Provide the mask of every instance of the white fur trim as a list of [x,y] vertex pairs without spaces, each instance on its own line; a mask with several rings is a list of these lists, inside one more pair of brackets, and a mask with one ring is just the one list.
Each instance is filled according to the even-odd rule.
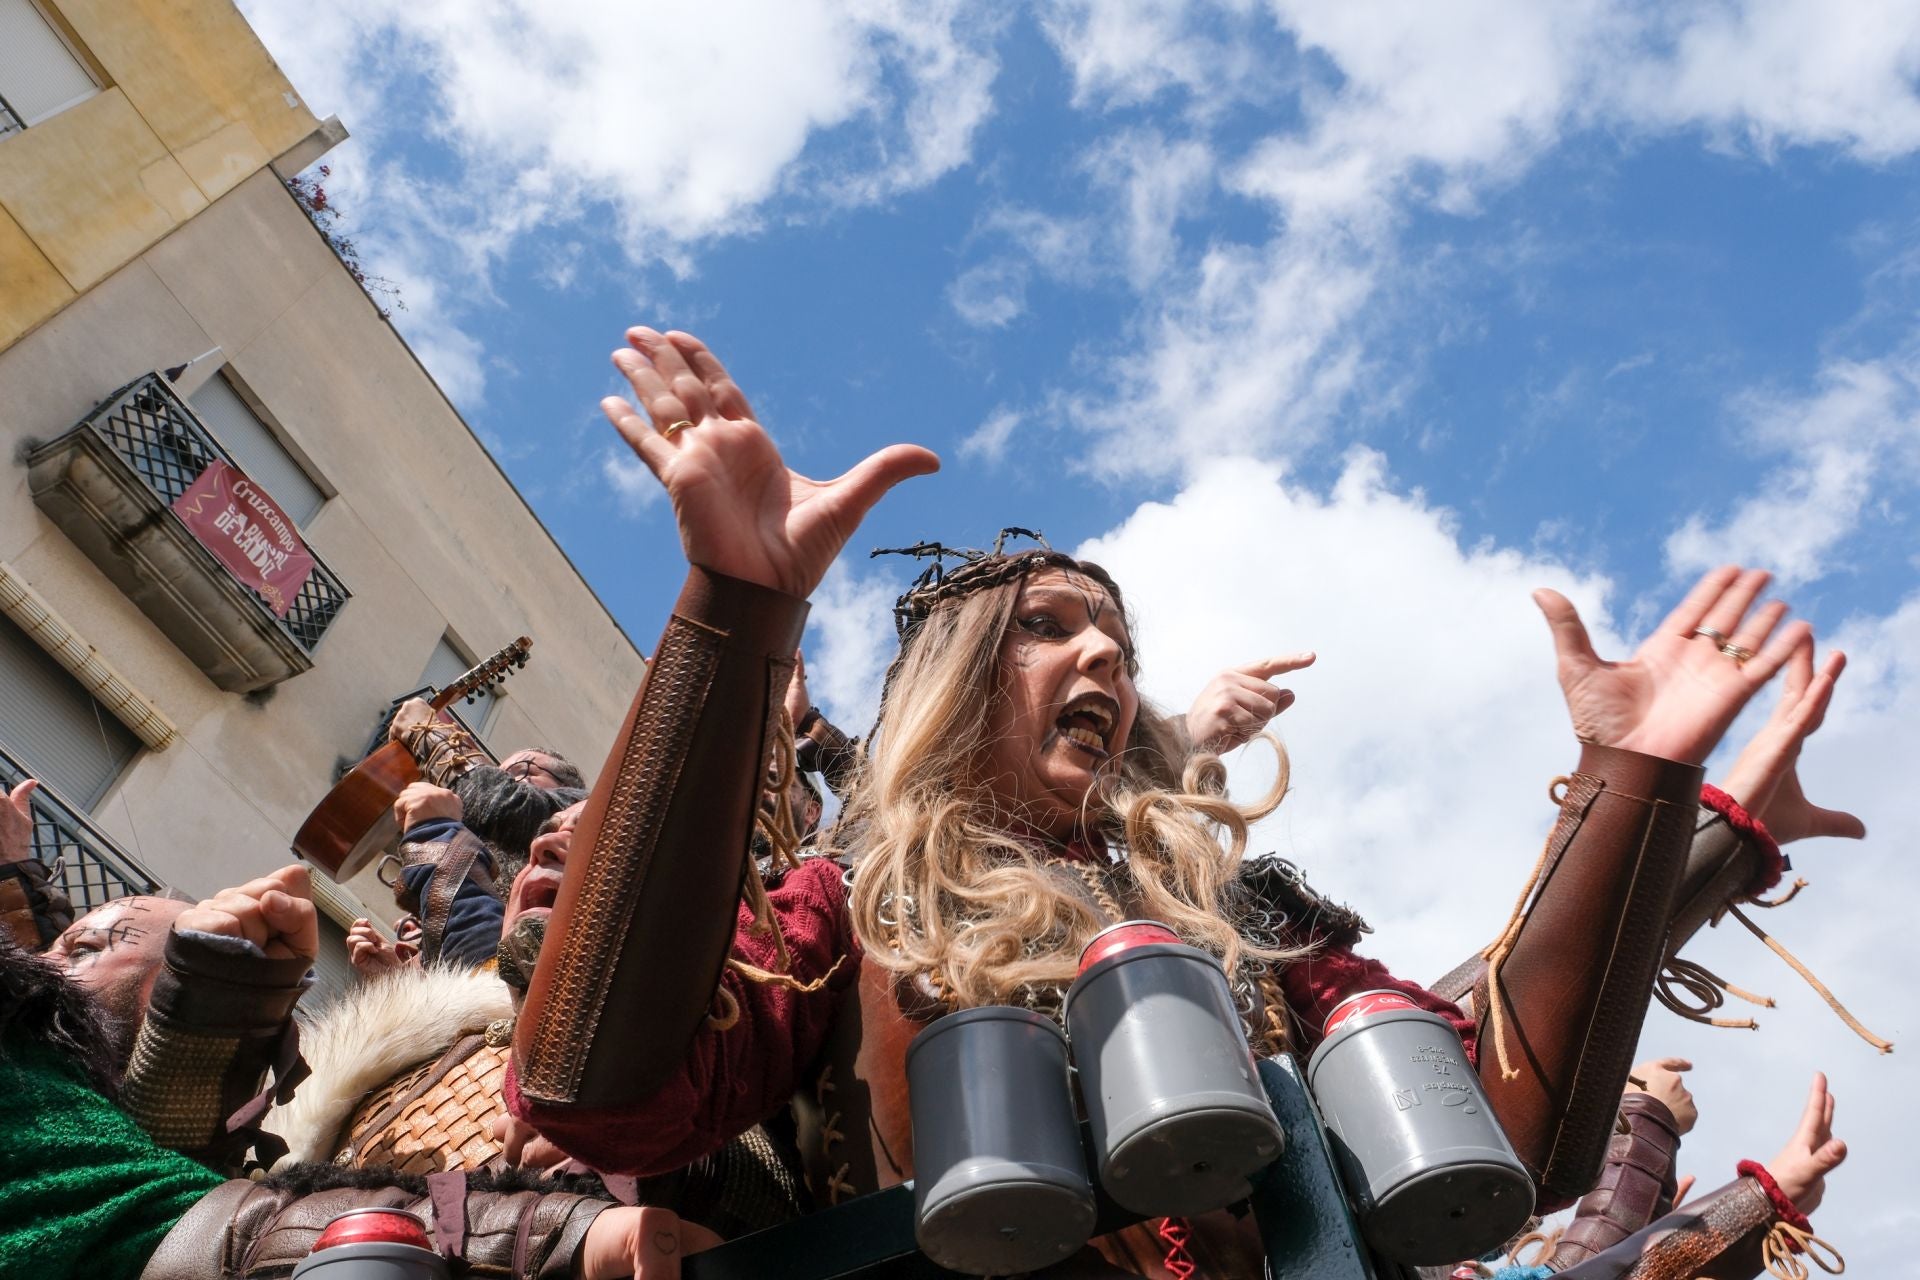
[[291,1103],[271,1109],[262,1126],[285,1139],[291,1149],[280,1165],[296,1161],[329,1161],[338,1150],[340,1131],[364,1097],[406,1069],[439,1056],[461,1036],[482,1030],[491,1022],[514,1013],[508,987],[490,970],[408,966],[373,980],[357,983],[300,1029],[300,1048],[313,1074],[299,1085]]

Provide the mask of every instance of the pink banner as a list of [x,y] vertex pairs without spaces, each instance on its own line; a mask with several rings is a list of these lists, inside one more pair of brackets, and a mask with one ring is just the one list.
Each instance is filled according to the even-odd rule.
[[287,518],[273,498],[229,463],[215,459],[173,505],[173,510],[210,552],[241,581],[259,592],[277,616],[284,617],[315,564],[291,519]]

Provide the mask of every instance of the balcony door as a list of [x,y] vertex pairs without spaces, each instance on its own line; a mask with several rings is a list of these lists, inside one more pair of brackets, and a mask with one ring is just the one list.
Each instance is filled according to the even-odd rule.
[[0,616],[0,745],[22,766],[74,806],[89,810],[96,806],[140,747],[134,735],[11,620]]

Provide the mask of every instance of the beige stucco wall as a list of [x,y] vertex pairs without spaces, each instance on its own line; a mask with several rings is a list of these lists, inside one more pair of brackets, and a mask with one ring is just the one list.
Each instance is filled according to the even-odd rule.
[[[448,629],[480,657],[523,632],[535,638],[534,661],[510,681],[486,736],[499,751],[542,742],[597,770],[644,668],[638,654],[407,349],[348,275],[270,169],[258,171],[0,354],[0,456],[12,462],[0,476],[0,554],[181,729],[181,741],[163,752],[141,754],[95,811],[97,822],[160,875],[195,893],[236,881],[285,861],[288,837],[332,780],[337,758],[356,755],[389,698],[414,686],[436,642]],[[137,375],[182,362],[216,345],[332,496],[305,528],[310,542],[354,594],[315,651],[315,669],[280,684],[261,705],[219,690],[34,506],[18,456],[22,442],[64,433],[103,398]],[[355,888],[366,903],[391,911],[391,898],[364,876]]]
[[[0,344],[9,343],[56,313],[74,294],[93,286],[315,131],[319,125],[230,0],[45,0],[44,7],[67,31],[106,88],[93,97],[0,143],[0,328]],[[49,268],[67,288],[44,278]],[[15,288],[15,279],[31,281],[34,288]]]

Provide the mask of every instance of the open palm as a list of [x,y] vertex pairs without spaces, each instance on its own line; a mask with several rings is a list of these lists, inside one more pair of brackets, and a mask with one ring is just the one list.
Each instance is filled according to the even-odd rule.
[[[1633,750],[1685,763],[1702,764],[1746,703],[1811,634],[1804,621],[1779,628],[1788,606],[1777,601],[1750,608],[1771,577],[1766,571],[1727,566],[1708,573],[1627,662],[1609,662],[1598,657],[1572,603],[1555,591],[1541,588],[1534,597],[1553,630],[1559,677],[1577,736],[1584,742]],[[1702,633],[1710,631],[1753,656],[1740,660],[1722,651],[1722,642]]]
[[704,568],[803,598],[809,596],[871,507],[900,480],[938,470],[938,457],[915,445],[893,445],[872,454],[836,480],[818,482],[791,471],[723,365],[696,337],[638,327],[627,332],[630,348],[614,353],[614,363],[630,381],[646,420],[621,396],[603,400],[602,411],[669,492],[687,560]]

